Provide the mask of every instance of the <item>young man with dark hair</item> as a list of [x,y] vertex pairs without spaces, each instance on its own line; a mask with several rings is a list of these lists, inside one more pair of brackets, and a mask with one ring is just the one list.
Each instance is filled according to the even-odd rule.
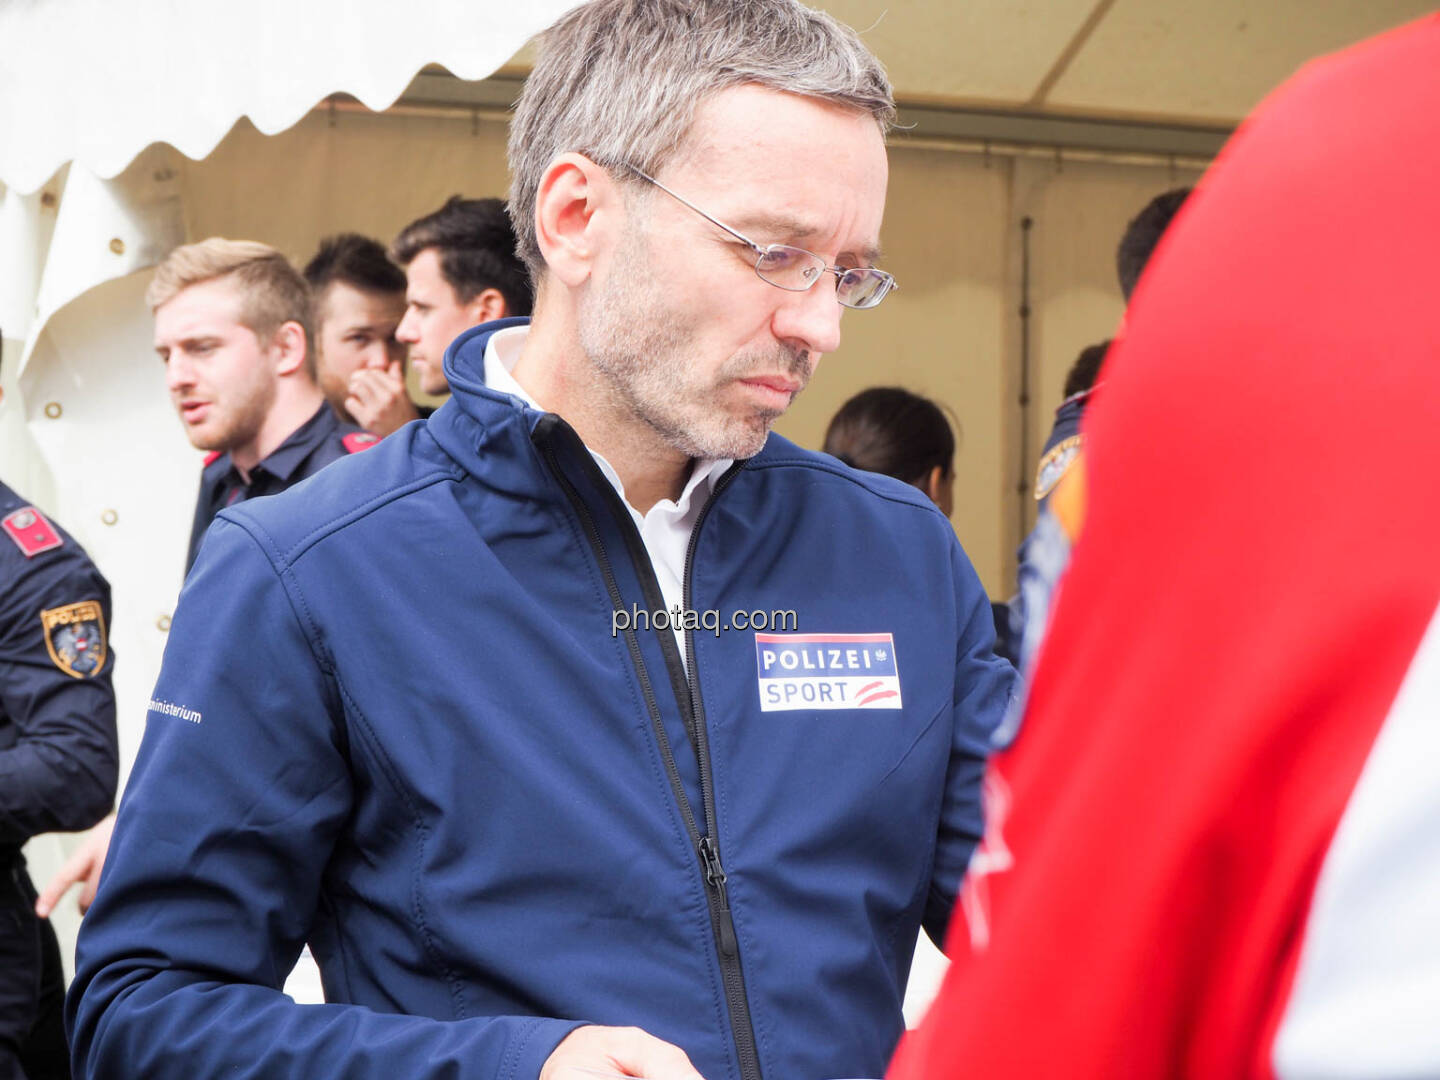
[[1128,304],[1142,273],[1164,234],[1192,191],[1189,187],[1171,189],[1152,199],[1128,225],[1117,248],[1116,257],[1117,274],[1122,292]]
[[532,288],[526,268],[516,254],[516,236],[503,201],[497,198],[465,200],[456,194],[438,210],[408,225],[392,244],[391,257],[406,270],[406,308],[395,337],[409,348],[409,362],[416,368],[421,388],[428,394],[444,394],[449,388],[441,365],[446,349],[463,331],[487,321],[531,314]]
[[351,232],[325,239],[303,271],[311,290],[318,379],[322,391],[338,416],[381,438],[422,415],[409,397],[405,385],[404,350],[394,336],[405,309],[406,274],[388,258],[384,248],[375,240]]

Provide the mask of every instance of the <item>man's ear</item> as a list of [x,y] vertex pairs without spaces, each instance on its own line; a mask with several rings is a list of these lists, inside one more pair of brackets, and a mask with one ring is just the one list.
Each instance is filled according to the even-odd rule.
[[275,361],[275,372],[281,376],[287,376],[305,368],[307,355],[306,334],[301,324],[295,321],[286,321],[277,331],[271,343],[271,351]]
[[579,153],[566,153],[556,158],[545,172],[538,187],[535,213],[537,242],[550,273],[567,286],[577,287],[588,278],[597,255],[609,247],[623,222],[624,216],[620,193],[614,180],[606,170]]
[[945,479],[944,471],[941,466],[937,465],[932,467],[926,478],[923,489],[932,502],[940,506]]
[[474,325],[505,317],[508,313],[508,306],[502,293],[497,289],[492,287],[482,290],[465,305],[465,313],[470,324]]

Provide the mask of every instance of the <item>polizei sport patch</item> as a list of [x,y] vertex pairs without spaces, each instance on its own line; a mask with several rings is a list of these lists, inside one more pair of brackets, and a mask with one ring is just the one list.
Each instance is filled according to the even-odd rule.
[[892,634],[785,634],[755,633],[758,683],[762,711],[841,709],[900,709],[903,703]]

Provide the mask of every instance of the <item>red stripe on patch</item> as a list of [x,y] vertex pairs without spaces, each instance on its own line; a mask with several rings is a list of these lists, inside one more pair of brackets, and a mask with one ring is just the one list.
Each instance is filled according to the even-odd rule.
[[364,432],[356,432],[343,436],[342,443],[347,451],[353,454],[367,449],[375,445],[380,440],[377,436]]

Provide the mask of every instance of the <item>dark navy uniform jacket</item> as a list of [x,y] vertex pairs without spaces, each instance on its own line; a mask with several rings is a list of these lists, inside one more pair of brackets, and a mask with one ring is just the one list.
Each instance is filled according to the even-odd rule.
[[75,541],[0,482],[0,865],[9,860],[32,835],[53,831],[74,831],[90,827],[111,809],[117,782],[116,706],[112,685],[114,655],[107,639],[111,613],[109,585]]
[[207,458],[198,497],[186,565],[187,576],[195,560],[206,532],[217,514],[225,508],[252,498],[275,494],[312,475],[333,461],[374,444],[377,438],[352,424],[340,421],[328,404],[322,404],[316,413],[251,470],[248,484],[226,452]]
[[[798,1080],[880,1076],[904,1028],[901,1002],[920,924],[940,941],[981,825],[980,788],[990,736],[1014,690],[1014,669],[994,656],[989,602],[948,521],[919,490],[771,436],[762,451],[719,478],[692,531],[683,585],[690,614],[715,611],[730,629],[687,633],[686,666],[669,625],[615,630],[617,613],[666,607],[634,519],[570,425],[483,384],[485,339],[503,321],[462,334],[445,357],[452,398],[436,412],[282,494],[221,512],[182,593],[98,896],[84,922],[67,1010],[77,1077],[393,1077],[411,1080],[534,1080],[555,1045],[581,1021],[637,1025],[683,1048],[707,1080]],[[307,938],[320,965],[328,1005],[298,1005],[279,990]],[[779,610],[796,618],[758,633],[747,613]]]

